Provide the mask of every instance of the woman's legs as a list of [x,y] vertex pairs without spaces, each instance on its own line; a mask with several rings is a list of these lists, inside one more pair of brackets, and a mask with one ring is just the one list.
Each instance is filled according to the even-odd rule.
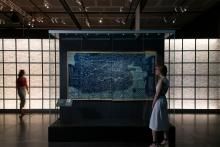
[[23,117],[24,115],[24,108],[23,110],[25,103],[25,99],[20,99],[20,117]]
[[158,146],[157,137],[157,132],[153,130],[152,129],[152,133],[153,143],[149,146],[152,147],[157,147]]
[[168,144],[168,131],[164,131],[163,136],[164,136],[164,140],[161,142],[161,146],[162,145]]

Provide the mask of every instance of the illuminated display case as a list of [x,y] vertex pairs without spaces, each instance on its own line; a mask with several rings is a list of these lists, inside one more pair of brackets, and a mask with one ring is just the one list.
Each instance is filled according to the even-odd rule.
[[[60,50],[60,98],[59,102],[60,110],[60,119],[50,126],[48,131],[49,141],[61,141],[88,140],[94,140],[94,138],[119,140],[123,138],[129,140],[141,139],[146,140],[147,134],[152,135],[148,127],[152,106],[152,99],[155,92],[155,87],[156,79],[154,71],[155,65],[164,63],[164,57],[165,39],[175,39],[175,31],[169,30],[156,30],[134,31],[85,31],[53,30],[49,33],[59,39]],[[173,136],[175,133],[174,127],[170,127],[174,130],[170,131]],[[171,79],[169,74],[168,77],[172,84],[174,79]],[[173,69],[171,64],[167,70]],[[168,47],[174,46],[174,40],[172,44]],[[168,58],[173,58],[173,55]],[[170,90],[167,95],[170,95]]]
[[[175,39],[175,31],[169,30],[155,30],[133,31],[80,31],[58,30],[51,30],[49,34],[53,37],[59,38],[60,50],[60,105],[60,113],[61,121],[68,122],[83,120],[89,120],[93,118],[100,117],[100,119],[121,120],[137,120],[137,123],[147,124],[150,111],[151,111],[151,103],[155,90],[156,79],[154,73],[154,69],[156,64],[164,63],[164,57],[165,39]],[[72,106],[65,106],[66,102],[72,100]],[[174,42],[170,46],[174,47]],[[168,70],[173,67],[169,66]]]

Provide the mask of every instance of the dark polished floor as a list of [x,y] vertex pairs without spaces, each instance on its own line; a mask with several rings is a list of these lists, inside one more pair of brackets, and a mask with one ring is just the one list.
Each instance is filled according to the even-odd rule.
[[[144,143],[132,142],[127,143],[125,142],[85,142],[63,143],[51,143],[49,144],[47,140],[48,138],[47,134],[48,130],[47,131],[48,126],[56,120],[58,116],[53,114],[32,114],[24,116],[23,120],[19,119],[18,115],[14,114],[0,114],[0,147],[62,147],[104,147],[144,147],[148,146]],[[170,116],[170,120],[176,127],[176,147],[220,147],[220,115],[212,114],[196,114],[198,115],[190,114],[172,114]]]

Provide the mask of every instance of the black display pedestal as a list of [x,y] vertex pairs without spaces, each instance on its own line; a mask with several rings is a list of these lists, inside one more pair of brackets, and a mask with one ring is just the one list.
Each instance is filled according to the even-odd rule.
[[[152,138],[151,131],[146,125],[142,124],[135,124],[131,122],[123,122],[111,123],[114,121],[110,120],[107,120],[91,121],[84,122],[82,123],[78,122],[70,124],[61,123],[61,122],[62,121],[58,120],[48,127],[48,141],[51,142],[63,142],[84,141],[122,141],[147,142],[149,145],[152,141]],[[169,147],[175,147],[175,127],[171,125],[169,131]],[[163,138],[162,132],[159,132],[158,137],[159,135],[159,137],[160,142]],[[107,122],[112,122],[110,123]],[[86,124],[91,124],[89,125]]]

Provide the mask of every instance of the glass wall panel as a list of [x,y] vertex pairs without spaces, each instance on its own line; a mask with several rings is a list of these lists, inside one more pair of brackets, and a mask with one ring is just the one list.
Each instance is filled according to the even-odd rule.
[[4,86],[7,87],[16,87],[16,76],[4,76]]
[[17,62],[28,62],[29,60],[29,56],[28,51],[17,51]]
[[[171,108],[175,105],[178,98],[182,99],[183,106],[184,107],[180,109],[220,109],[219,101],[220,101],[220,58],[220,39],[195,39],[183,39],[183,42],[181,42],[181,39],[176,39],[175,42],[176,49],[169,52],[169,48],[165,53],[165,61],[168,66],[172,65],[169,72],[169,77],[176,80],[171,82],[170,94],[170,98],[175,98],[169,101]],[[172,54],[172,64],[169,63],[169,54]],[[183,62],[181,59],[181,54],[183,54]],[[180,94],[177,97],[177,93],[182,93],[182,95]],[[180,58],[175,58],[177,54]],[[181,68],[183,68],[183,72],[181,74]],[[183,50],[181,50],[182,44],[183,46]],[[165,41],[166,44],[170,41]],[[164,46],[168,47],[167,45]],[[183,81],[180,80],[183,79]]]
[[205,88],[196,88],[196,99],[208,99],[207,94],[207,90],[209,89]]
[[49,72],[50,64],[43,64],[43,74],[45,75],[49,75]]
[[170,88],[170,94],[169,98],[181,99],[182,97],[182,89],[180,88]]
[[21,63],[23,64],[18,63],[17,66],[17,75],[19,73],[20,69],[26,70],[25,71],[27,77],[29,74],[29,64],[27,63]]
[[[4,39],[0,39],[0,99],[1,103],[0,105],[0,109],[8,109],[15,109],[19,108],[20,101],[18,96],[16,92],[16,83],[17,75],[20,69],[24,69],[26,73],[26,77],[30,88],[30,98],[31,100],[29,104],[29,94],[27,97],[25,108],[28,109],[44,109],[42,103],[45,99],[47,103],[45,105],[49,104],[49,99],[53,96],[53,102],[51,102],[50,106],[54,105],[55,99],[59,98],[58,91],[59,93],[59,74],[55,74],[59,71],[59,60],[55,60],[55,55],[58,59],[59,57],[58,53],[59,49],[59,41],[53,39],[53,44],[50,48],[49,39]],[[50,54],[50,49],[56,51],[55,48],[58,48],[56,53],[54,52]],[[54,62],[51,62],[50,59],[53,60]],[[46,107],[44,108],[49,108],[49,105]],[[45,78],[44,75],[48,75]],[[51,85],[54,88],[50,88]],[[50,71],[54,72],[51,74]],[[53,77],[49,76],[52,75]],[[50,56],[53,55],[53,57]]]
[[9,64],[11,63],[7,64],[9,63],[5,63],[4,70],[4,74],[16,74],[16,64],[15,63]]
[[16,89],[16,88],[5,88],[5,99],[16,99],[16,94],[17,96]]
[[220,77],[218,76],[209,76],[209,86],[212,87],[220,87]]
[[[196,39],[196,50],[206,50],[207,51],[208,49],[208,39]],[[206,53],[207,53],[207,52],[206,52]]]
[[16,62],[16,60],[15,51],[4,51],[4,62]]
[[[0,51],[3,49],[2,46],[3,45],[2,42],[4,40],[0,39]],[[1,58],[0,57],[0,59],[1,59]]]
[[42,88],[42,76],[31,76],[30,79],[30,87],[34,87],[39,86],[37,87],[41,86]]
[[49,95],[49,88],[43,88],[43,98],[45,99],[49,99],[50,98]]
[[195,81],[195,77],[193,76],[183,76],[183,86],[185,87],[189,86],[194,87],[195,86],[194,79]]
[[209,50],[220,50],[220,39],[209,39]]
[[193,51],[184,51],[183,54],[183,61],[186,62],[195,62],[195,52]]
[[209,109],[219,109],[220,107],[220,100],[209,100]]
[[209,67],[209,75],[213,75],[220,74],[220,64],[215,64],[217,63],[213,64],[214,63],[211,64],[210,62]]
[[183,50],[195,50],[195,39],[183,39]]
[[196,64],[196,72],[197,76],[199,74],[202,75],[200,74],[204,75],[208,75],[208,64],[207,63],[205,64]]
[[220,88],[209,88],[209,98],[212,99],[220,99]]
[[194,99],[195,91],[194,90],[196,89],[192,88],[183,88],[183,98],[186,99]]
[[208,77],[206,76],[196,76],[196,86],[199,87],[207,87],[208,85]]
[[50,83],[49,82],[49,78],[51,77],[47,76],[43,76],[43,86],[45,87],[49,87]]
[[31,109],[42,109],[42,100],[32,100],[30,101]]
[[43,52],[43,62],[49,63],[50,58],[49,57],[49,53],[50,52],[47,51]]
[[187,74],[185,75],[190,74],[192,74],[192,76],[195,72],[195,65],[193,64],[183,64],[183,74]]
[[4,51],[0,50],[0,62],[3,62],[3,52]]
[[220,52],[218,51],[210,51],[209,54],[210,57],[209,58],[210,62],[220,62],[220,57],[219,59],[220,55]]
[[42,62],[42,56],[41,58],[42,52],[34,51],[32,52],[30,52],[30,62],[38,62],[38,63]]
[[30,74],[38,75],[42,75],[42,64],[30,64]]
[[3,99],[3,88],[0,88],[0,99]]
[[183,46],[182,45],[182,41],[184,40],[180,39],[175,39],[175,50],[182,50]]
[[42,99],[42,88],[31,88],[30,94],[30,98],[33,99]]
[[[43,50],[49,50],[49,40],[47,39],[43,39]],[[49,56],[48,55],[48,57],[49,57]]]
[[16,100],[6,100],[4,101],[5,109],[15,109],[16,107]]
[[[17,50],[28,50],[28,39],[18,39],[16,40],[17,42]],[[27,60],[26,62],[28,62]]]
[[[30,50],[34,50],[41,51],[42,50],[41,39],[29,39],[30,46]],[[31,51],[31,53],[32,53],[32,52]]]
[[183,103],[183,109],[195,109],[195,101],[193,100],[184,100]]
[[6,50],[15,50],[15,39],[3,39],[4,43],[4,45],[3,49]]
[[208,61],[208,52],[202,51],[200,52],[196,52],[196,62],[203,62],[207,63]]
[[207,105],[208,107],[207,102],[208,104],[207,100],[197,100],[196,103],[196,109],[207,109]]

